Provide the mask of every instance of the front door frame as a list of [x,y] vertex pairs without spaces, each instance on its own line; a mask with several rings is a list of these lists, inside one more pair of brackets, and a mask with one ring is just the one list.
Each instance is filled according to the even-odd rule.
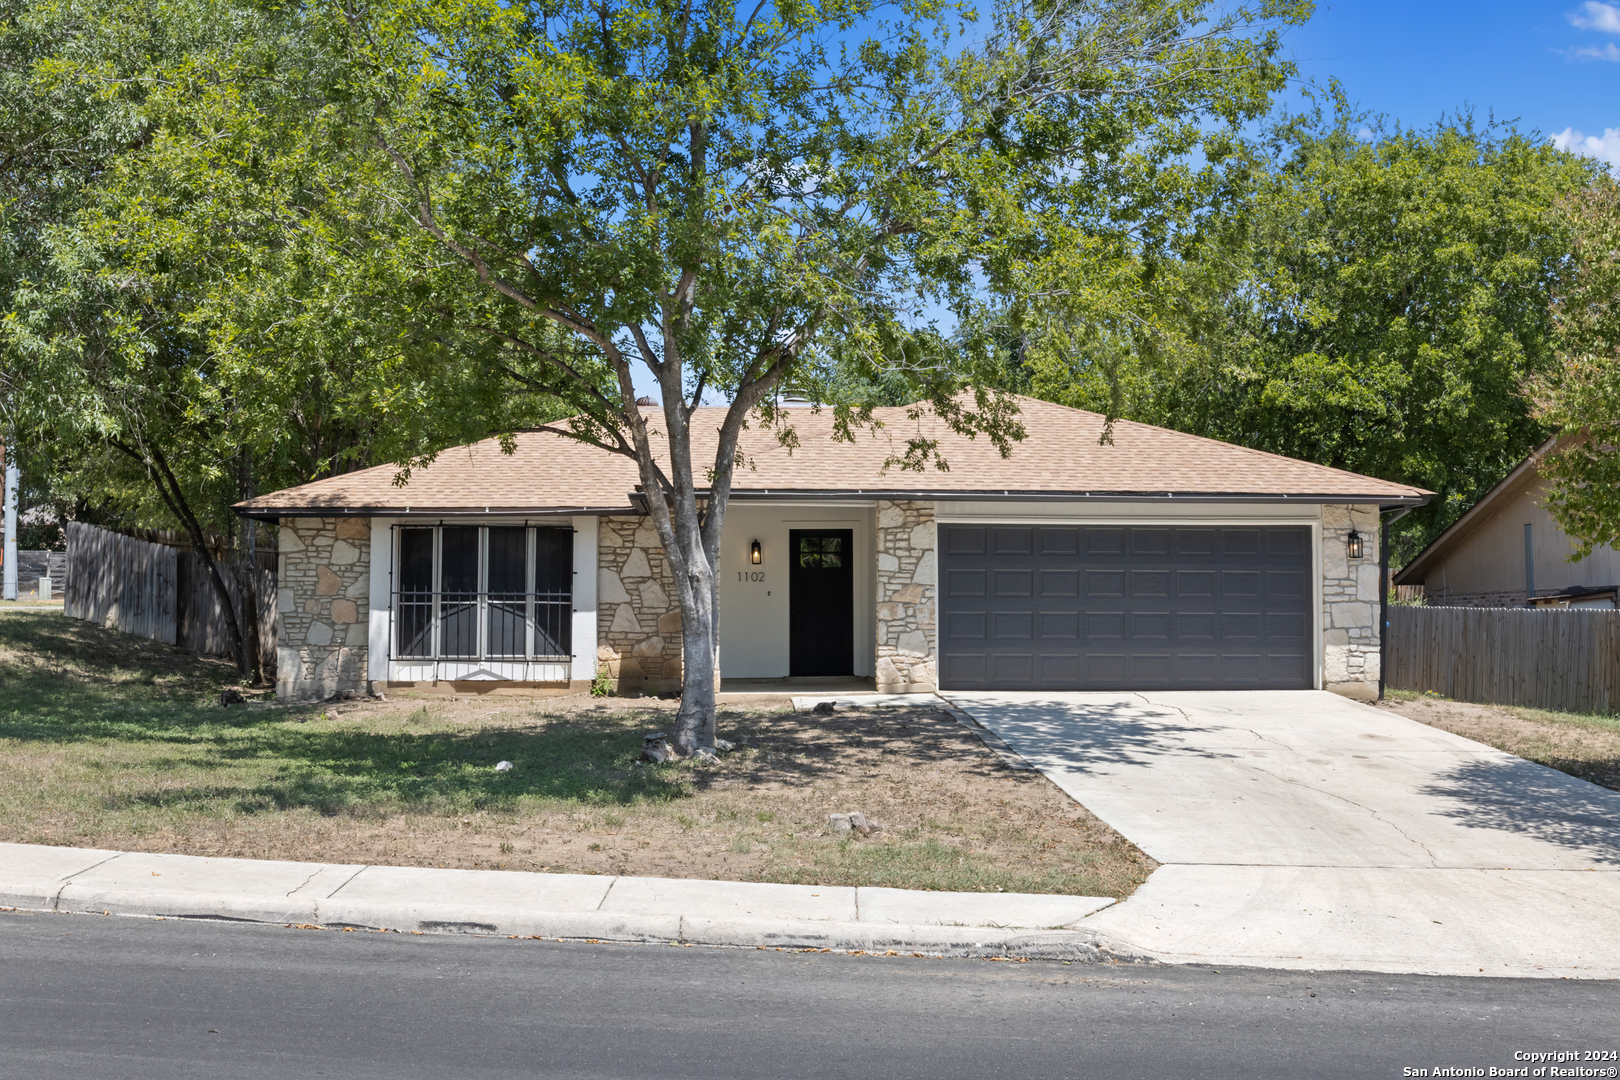
[[[855,671],[855,532],[852,528],[812,527],[788,530],[789,579],[789,677],[852,676]],[[842,579],[841,593],[811,595],[805,587],[806,570],[801,567],[800,540],[818,537],[842,539],[842,564],[836,575]],[[818,656],[812,651],[811,634],[819,640],[832,629],[838,629],[842,638]]]

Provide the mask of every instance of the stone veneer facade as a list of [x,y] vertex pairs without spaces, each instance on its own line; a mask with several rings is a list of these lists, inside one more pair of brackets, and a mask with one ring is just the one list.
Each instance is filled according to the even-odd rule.
[[648,517],[602,517],[598,534],[598,630],[597,673],[613,680],[619,692],[680,690],[682,663],[681,618],[669,568],[652,520]]
[[[1377,697],[1381,658],[1378,622],[1379,598],[1379,517],[1376,505],[1324,505],[1322,511],[1323,687],[1327,690],[1367,701]],[[1353,528],[1363,539],[1363,558],[1354,561],[1348,558],[1348,535]]]
[[366,688],[369,623],[369,581],[371,554],[371,521],[367,518],[298,517],[279,520],[277,683],[277,698],[289,701],[320,700],[344,690],[363,692]]
[[918,501],[878,501],[877,506],[876,557],[876,686],[880,693],[934,692],[938,687],[935,657],[937,600],[936,535],[934,503]]

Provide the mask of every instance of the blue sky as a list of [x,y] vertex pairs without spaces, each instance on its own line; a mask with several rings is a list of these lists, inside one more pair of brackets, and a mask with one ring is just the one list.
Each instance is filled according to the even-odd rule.
[[1427,126],[1446,113],[1471,104],[1479,115],[1518,121],[1523,130],[1537,130],[1572,149],[1597,157],[1620,169],[1620,1],[1467,3],[1426,0],[1320,0],[1311,22],[1288,33],[1288,49],[1307,79],[1339,78],[1351,100],[1410,126]]
[[[1337,77],[1354,103],[1408,126],[1426,127],[1444,115],[1471,105],[1481,120],[1490,115],[1553,139],[1559,145],[1606,161],[1620,173],[1620,1],[1581,0],[1573,3],[1505,2],[1468,4],[1449,0],[1321,0],[1310,23],[1289,31],[1286,48],[1298,65],[1302,79],[1324,82]],[[656,398],[661,396],[651,373],[635,363],[637,390]]]

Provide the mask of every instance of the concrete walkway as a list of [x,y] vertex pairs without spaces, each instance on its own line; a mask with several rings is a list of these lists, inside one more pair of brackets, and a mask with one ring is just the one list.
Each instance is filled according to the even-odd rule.
[[1620,794],[1380,709],[1322,692],[1167,692],[1142,694],[1024,694],[950,693],[943,695],[997,735],[1069,794],[1163,864],[1132,897],[1085,922],[1105,938],[1170,961],[1294,968],[1534,976],[1620,978]]
[[1114,956],[1094,932],[1079,926],[1084,918],[1114,903],[1110,898],[1013,894],[981,894],[585,875],[300,863],[0,844],[0,907],[69,913],[232,919],[279,924],[390,929],[418,933],[466,933],[548,938],[904,952],[959,956],[1015,956],[1093,961]]

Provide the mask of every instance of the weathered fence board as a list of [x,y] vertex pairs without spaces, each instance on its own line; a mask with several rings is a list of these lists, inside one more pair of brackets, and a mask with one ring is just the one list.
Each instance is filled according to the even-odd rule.
[[177,642],[177,562],[175,549],[121,535],[78,522],[67,523],[69,566],[64,602],[66,615],[136,635],[172,644]]
[[[68,566],[64,613],[119,630],[182,646],[205,655],[229,655],[229,634],[224,610],[202,559],[193,552],[129,537],[73,521],[68,524]],[[267,671],[273,669],[276,655],[277,615],[276,554],[271,552],[259,554],[257,574],[261,660]],[[240,591],[230,552],[213,551],[234,606],[240,611]]]
[[[226,655],[230,653],[228,623],[203,560],[192,551],[181,551],[179,559],[179,644],[205,655]],[[276,653],[277,615],[276,554],[270,552],[258,554],[257,585],[261,663],[267,667],[274,667]],[[214,554],[236,611],[241,611],[240,588],[229,553],[215,550]]]
[[1592,713],[1611,713],[1620,709],[1620,609],[1439,608],[1394,606],[1389,609],[1386,685],[1400,690],[1431,691],[1456,700]]

